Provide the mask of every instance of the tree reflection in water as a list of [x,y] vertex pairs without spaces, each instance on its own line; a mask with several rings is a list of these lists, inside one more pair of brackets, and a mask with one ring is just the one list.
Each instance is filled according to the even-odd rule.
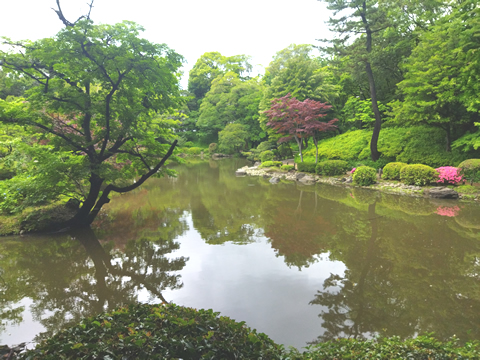
[[[97,314],[136,301],[166,301],[161,293],[165,289],[177,289],[183,286],[179,275],[172,273],[181,270],[185,265],[188,258],[167,258],[166,256],[179,248],[179,243],[169,239],[161,239],[154,241],[145,238],[127,242],[123,250],[116,249],[111,242],[102,246],[91,228],[52,239],[30,239],[25,242],[12,241],[1,245],[15,248],[8,248],[9,259],[1,259],[1,266],[9,276],[4,277],[0,286],[5,295],[0,306],[3,322],[7,321],[11,325],[22,321],[22,308],[16,305],[22,298],[30,298],[33,303],[30,310],[35,321],[40,322],[47,330],[36,337],[36,341],[49,336],[64,327],[80,321],[83,317]],[[138,299],[143,289],[148,295],[148,299]]]

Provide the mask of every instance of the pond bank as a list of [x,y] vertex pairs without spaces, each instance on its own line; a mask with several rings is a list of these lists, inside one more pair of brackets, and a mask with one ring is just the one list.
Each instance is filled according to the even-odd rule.
[[268,168],[261,168],[257,165],[252,166],[244,166],[236,171],[236,176],[257,176],[270,179],[270,183],[275,184],[282,180],[298,182],[303,185],[313,185],[317,183],[322,183],[336,186],[340,186],[362,188],[380,191],[386,193],[412,196],[417,197],[470,200],[478,201],[479,193],[463,193],[446,186],[426,186],[422,187],[413,185],[406,185],[396,181],[387,181],[377,177],[377,183],[369,186],[361,186],[352,184],[352,176],[348,175],[333,177],[327,177],[309,173],[299,172],[295,170],[285,171],[278,170],[274,167]]

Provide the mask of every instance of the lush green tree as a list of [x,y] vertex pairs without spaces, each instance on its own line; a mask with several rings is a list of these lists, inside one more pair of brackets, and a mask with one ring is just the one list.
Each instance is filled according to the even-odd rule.
[[473,79],[479,78],[480,70],[477,64],[479,57],[477,52],[480,42],[476,36],[480,23],[478,19],[479,11],[475,2],[467,1],[457,8],[449,15],[435,23],[427,32],[423,33],[417,46],[405,66],[406,73],[403,81],[398,84],[399,90],[404,97],[404,101],[393,103],[393,112],[398,123],[405,124],[425,124],[438,127],[444,130],[446,135],[446,151],[451,151],[451,144],[454,138],[464,133],[467,128],[472,128],[473,123],[479,120],[478,112],[480,108],[478,97],[479,85]]
[[[36,128],[43,133],[44,139],[58,151],[58,158],[66,151],[78,159],[79,171],[85,175],[75,180],[85,185],[87,190],[77,213],[66,225],[71,226],[85,226],[91,223],[105,203],[109,202],[109,196],[112,191],[122,193],[137,188],[153,175],[160,175],[167,171],[162,167],[172,153],[176,144],[164,144],[175,136],[171,129],[177,122],[159,118],[157,114],[176,108],[179,102],[178,79],[177,73],[183,58],[163,44],[155,44],[139,37],[142,27],[131,22],[125,22],[114,25],[95,25],[88,17],[75,23],[63,22],[68,25],[54,37],[31,42],[27,41],[15,42],[5,39],[5,43],[13,47],[16,51],[0,53],[0,60],[3,67],[35,80],[39,84],[28,91],[26,101],[0,101],[0,121],[14,123]],[[136,176],[138,181],[131,182]]]
[[234,154],[232,153],[237,152],[246,146],[246,140],[249,134],[245,126],[241,124],[236,123],[234,124],[228,124],[223,130],[219,132],[219,148],[221,152],[229,154]]
[[9,96],[14,96],[18,97],[24,95],[25,91],[36,85],[36,81],[28,77],[20,75],[16,73],[9,72],[5,71],[0,65],[0,99],[5,99]]

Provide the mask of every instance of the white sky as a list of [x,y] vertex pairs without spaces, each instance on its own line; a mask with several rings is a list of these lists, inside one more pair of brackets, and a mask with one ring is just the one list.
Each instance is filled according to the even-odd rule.
[[[97,23],[115,23],[124,20],[131,20],[143,26],[146,30],[143,36],[153,42],[164,43],[186,58],[182,86],[186,88],[189,70],[204,52],[217,51],[226,56],[242,54],[252,56],[252,63],[257,73],[263,73],[263,68],[267,66],[276,52],[281,50],[291,44],[317,44],[316,39],[328,37],[328,30],[325,24],[329,14],[324,3],[316,0],[243,0],[239,1],[211,0],[136,0],[132,1],[118,0],[95,0],[91,18]],[[8,36],[13,40],[34,40],[55,35],[63,25],[51,8],[56,6],[55,0],[1,0],[0,23],[0,36]],[[87,12],[87,4],[91,0],[61,0],[61,5],[67,19],[72,22]]]

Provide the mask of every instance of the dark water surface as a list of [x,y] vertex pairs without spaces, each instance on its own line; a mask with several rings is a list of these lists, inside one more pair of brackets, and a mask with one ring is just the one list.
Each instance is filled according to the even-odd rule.
[[46,237],[33,236],[0,238],[0,344],[13,344],[41,339],[82,318],[135,301],[148,302],[172,301],[179,304],[199,308],[211,308],[266,333],[277,342],[301,348],[311,342],[341,337],[370,337],[377,334],[409,337],[432,331],[442,340],[455,335],[463,341],[480,338],[480,211],[479,205],[449,201],[434,201],[324,185],[302,186],[292,183],[269,184],[267,180],[252,177],[236,178],[233,172],[244,164],[241,160],[224,160],[178,166],[178,178],[151,179],[138,191],[114,198],[108,207],[108,216],[102,213],[92,230]]

